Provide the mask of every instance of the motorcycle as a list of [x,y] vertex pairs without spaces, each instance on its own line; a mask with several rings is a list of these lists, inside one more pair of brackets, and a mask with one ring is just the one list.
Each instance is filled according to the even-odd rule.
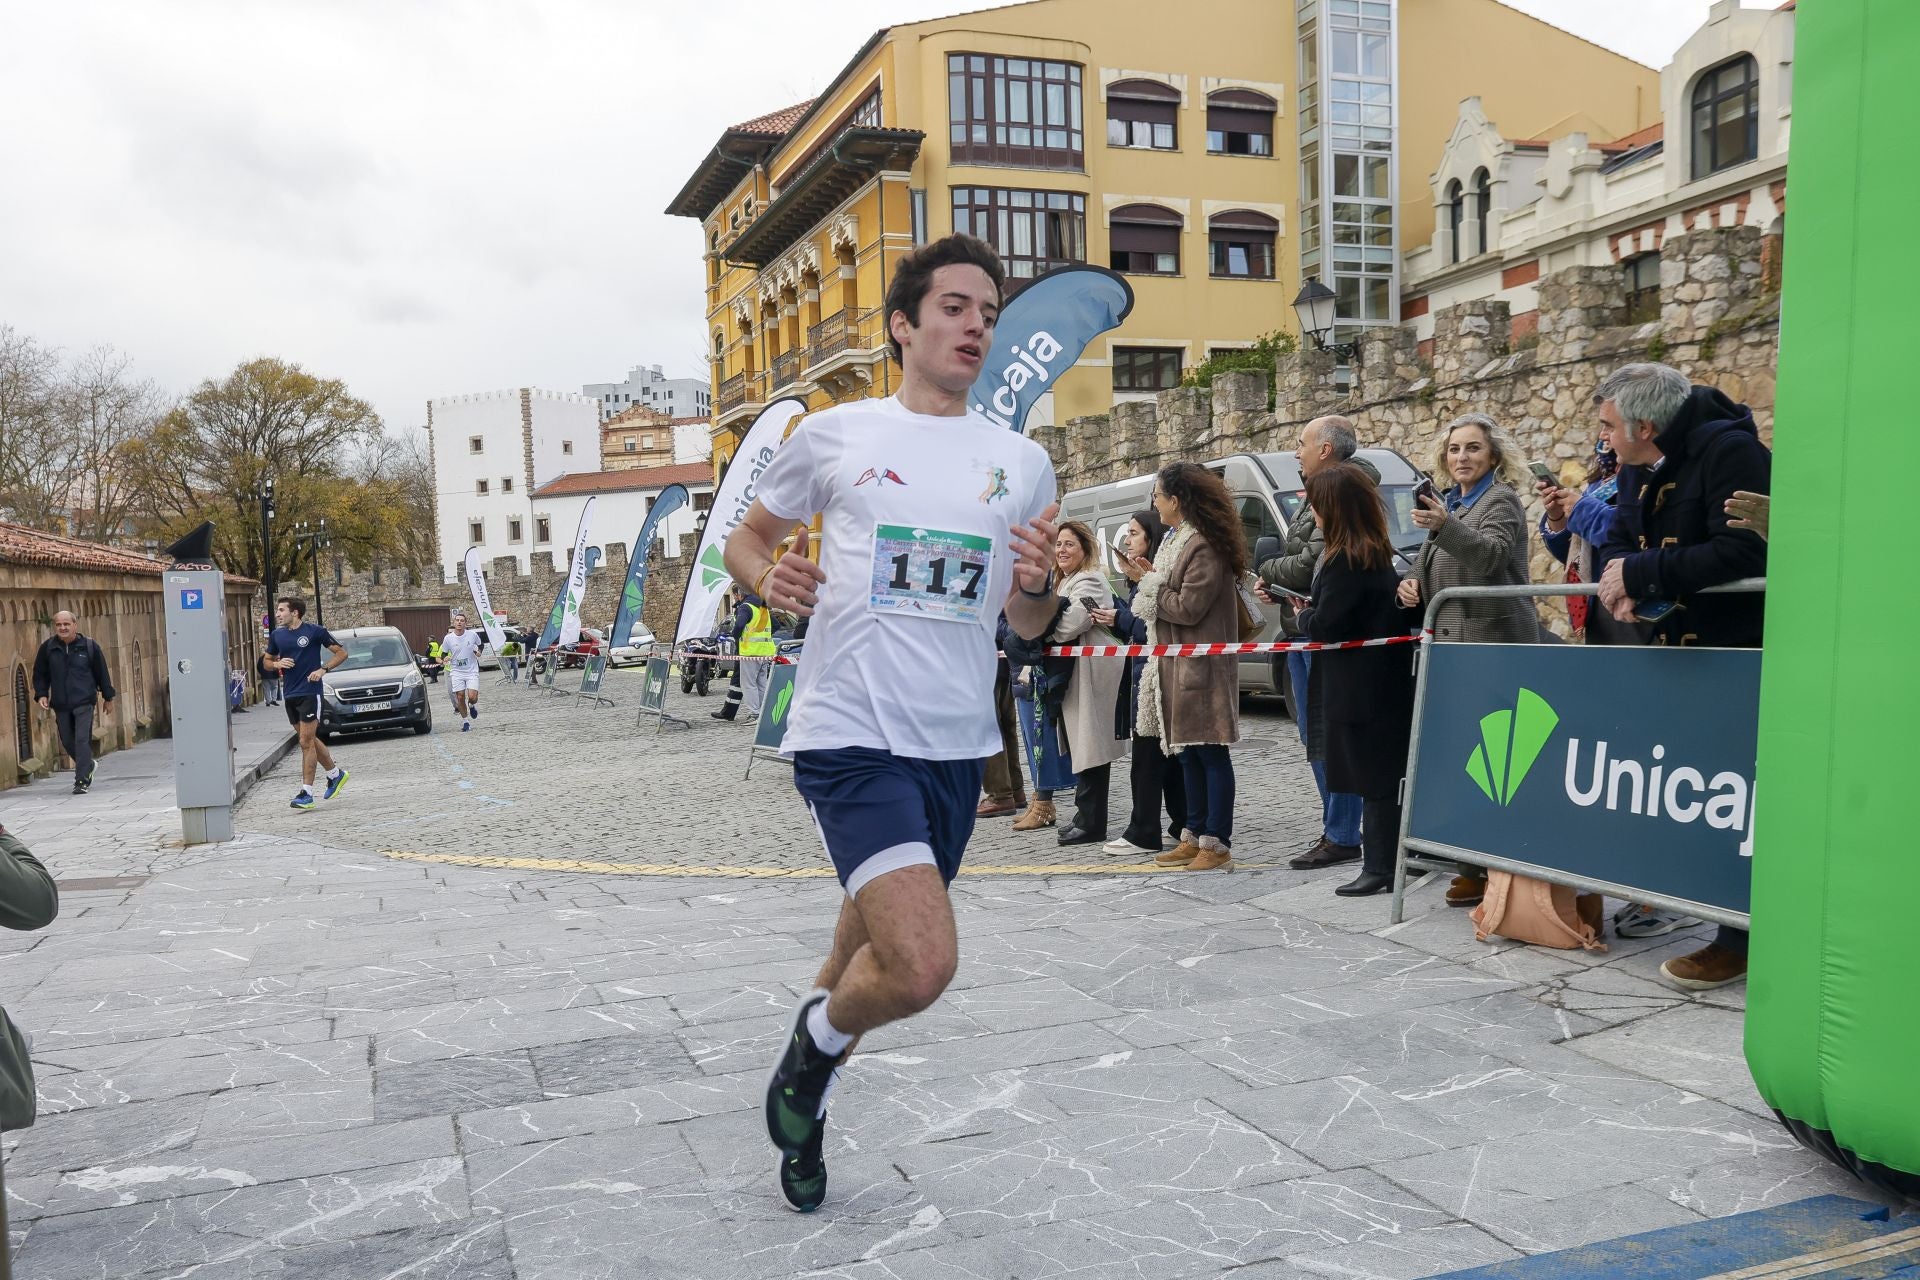
[[719,648],[715,640],[707,638],[692,638],[683,644],[681,662],[681,686],[683,694],[696,692],[701,696],[706,696],[716,671]]

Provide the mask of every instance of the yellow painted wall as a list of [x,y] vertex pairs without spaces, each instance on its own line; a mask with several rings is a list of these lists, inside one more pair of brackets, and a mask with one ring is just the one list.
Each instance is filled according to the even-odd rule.
[[1505,138],[1524,139],[1568,132],[1577,124],[1597,130],[1592,141],[1607,141],[1654,123],[1660,117],[1659,72],[1492,0],[1401,0],[1399,13],[1400,173],[1399,241],[1403,253],[1430,241],[1436,221],[1429,182],[1456,121],[1461,100],[1476,95]]
[[[1203,360],[1208,344],[1242,345],[1275,328],[1293,329],[1290,303],[1299,286],[1293,219],[1297,149],[1292,111],[1293,6],[1265,0],[1211,0],[1204,21],[1167,21],[1167,7],[1135,0],[1041,0],[1037,3],[894,27],[901,102],[911,104],[929,137],[913,176],[928,192],[930,236],[952,232],[951,188],[956,185],[1027,187],[1087,194],[1087,261],[1106,266],[1110,252],[1105,204],[1174,200],[1188,203],[1178,277],[1128,276],[1138,301],[1124,326],[1098,340],[1054,389],[1055,420],[1106,411],[1112,405],[1111,347],[1187,342],[1186,364]],[[949,164],[946,56],[965,51],[1082,62],[1086,173]],[[1157,79],[1185,76],[1175,152],[1109,147],[1101,68]],[[1274,281],[1218,280],[1209,277],[1204,200],[1263,206],[1281,222]],[[1278,100],[1273,157],[1211,156],[1205,146],[1207,76],[1260,88]]]

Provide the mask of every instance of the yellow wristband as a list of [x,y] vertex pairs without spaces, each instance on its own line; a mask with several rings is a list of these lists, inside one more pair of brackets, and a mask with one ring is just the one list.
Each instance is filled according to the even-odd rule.
[[764,601],[766,598],[763,592],[764,583],[776,566],[776,562],[771,562],[755,582],[752,593]]

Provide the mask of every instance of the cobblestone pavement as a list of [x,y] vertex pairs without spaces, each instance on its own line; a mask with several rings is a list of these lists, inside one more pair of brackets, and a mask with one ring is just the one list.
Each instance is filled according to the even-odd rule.
[[[629,677],[614,709],[576,709],[488,686],[479,729],[344,745],[354,782],[313,814],[286,810],[288,765],[248,795],[233,844],[168,850],[162,785],[126,774],[70,807],[47,795],[0,795],[0,816],[61,874],[130,878],[69,888],[51,929],[0,938],[6,1006],[34,1036],[41,1120],[4,1140],[15,1274],[35,1280],[284,1277],[833,1277],[855,1280],[1246,1276],[1415,1277],[1827,1193],[1872,1194],[1793,1144],[1754,1091],[1741,1056],[1742,988],[1688,998],[1654,980],[1661,959],[1698,944],[1699,930],[1591,954],[1476,942],[1463,913],[1439,907],[1437,884],[1414,892],[1408,921],[1389,927],[1384,899],[1335,899],[1344,871],[978,876],[955,884],[964,959],[953,989],[927,1014],[869,1036],[833,1100],[828,1204],[809,1218],[782,1209],[758,1113],[766,1066],[828,940],[839,889],[828,879],[589,874],[446,865],[382,857],[375,849],[591,854],[690,867],[756,857],[769,867],[814,865],[785,769],[761,764],[742,788],[745,731],[706,723],[656,740],[633,732]],[[1284,718],[1254,715],[1242,775],[1243,848],[1280,855],[1303,837],[1304,772]],[[996,831],[976,860],[1039,863],[1050,849]]]
[[[752,727],[709,718],[723,703],[718,691],[704,698],[670,690],[668,711],[693,726],[688,730],[635,724],[641,672],[634,668],[610,672],[604,688],[617,704],[609,709],[493,681],[483,684],[481,718],[464,734],[438,686],[434,733],[337,738],[333,747],[354,776],[340,801],[303,814],[286,804],[298,784],[297,759],[289,760],[246,799],[237,818],[245,829],[318,838],[336,846],[368,850],[547,859],[582,859],[657,867],[721,867],[830,874],[830,867],[792,782],[790,766],[768,759],[748,764]],[[1237,856],[1251,866],[1279,864],[1320,835],[1318,805],[1294,726],[1274,700],[1251,705],[1235,757],[1240,789],[1235,842]],[[966,860],[973,869],[1093,867],[1104,873],[1151,859],[1114,859],[1093,846],[1059,847],[1056,829],[1020,834],[1001,818],[980,823]],[[1128,794],[1124,764],[1114,772],[1112,807],[1124,816]],[[1062,798],[1061,826],[1071,813],[1070,798]],[[577,686],[577,671],[557,678]]]

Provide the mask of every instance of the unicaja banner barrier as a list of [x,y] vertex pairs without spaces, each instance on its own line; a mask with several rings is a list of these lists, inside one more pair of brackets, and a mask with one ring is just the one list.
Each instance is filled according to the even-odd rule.
[[1021,432],[1026,415],[1059,374],[1072,367],[1095,336],[1119,326],[1135,304],[1131,287],[1123,277],[1104,268],[1076,265],[1049,271],[1025,286],[1002,310],[995,324],[993,345],[969,394],[969,406],[1000,426]]
[[479,547],[473,546],[466,551],[464,564],[470,590],[481,625],[494,652],[498,654],[505,644],[505,636],[491,608],[487,585],[481,564]]
[[648,574],[650,549],[662,522],[689,501],[689,491],[682,483],[665,486],[655,498],[631,547],[628,571],[613,626],[607,637],[609,646],[626,645],[633,626],[642,616],[645,585]]
[[1749,909],[1761,651],[1754,650],[1550,645],[1431,644],[1425,651],[1424,696],[1417,741],[1418,765],[1407,814],[1407,840],[1486,854],[1582,879],[1625,886],[1744,917]]
[[718,606],[732,578],[724,564],[723,550],[727,537],[744,519],[756,497],[758,480],[784,441],[789,425],[807,409],[804,400],[787,396],[768,405],[754,421],[732,457],[720,481],[688,578],[674,638],[675,643],[713,634]]

